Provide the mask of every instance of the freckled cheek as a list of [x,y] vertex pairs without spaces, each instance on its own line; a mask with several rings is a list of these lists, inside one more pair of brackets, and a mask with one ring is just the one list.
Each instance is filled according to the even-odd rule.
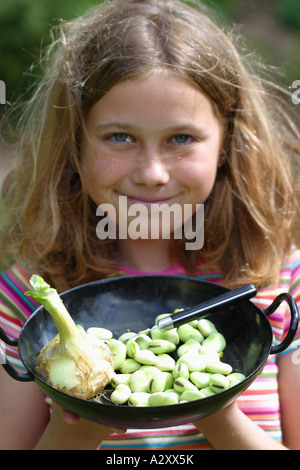
[[102,203],[106,198],[107,191],[114,188],[122,179],[126,173],[126,170],[120,162],[116,162],[113,158],[98,157],[96,158],[86,158],[82,165],[83,179],[86,190],[92,199],[98,204]]
[[182,166],[182,168],[178,168],[178,181],[192,192],[199,195],[199,197],[206,198],[209,194],[213,188],[217,172],[216,165],[201,165],[203,164],[195,165],[190,164],[186,161],[186,165]]
[[116,172],[119,166],[115,164],[113,158],[100,151],[97,145],[92,144],[90,145],[86,145],[82,154],[82,169],[84,176],[85,180],[103,180],[104,182],[111,179]]

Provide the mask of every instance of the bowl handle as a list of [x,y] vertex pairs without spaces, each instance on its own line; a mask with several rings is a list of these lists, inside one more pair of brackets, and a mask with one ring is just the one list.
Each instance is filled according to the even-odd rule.
[[[22,373],[18,371],[10,364],[0,342],[0,363],[9,375],[16,380],[24,382],[33,381],[34,377],[31,373],[27,372],[28,373]],[[5,343],[9,345],[16,346],[18,345],[18,339],[13,338],[7,335],[1,327],[0,330],[0,339],[2,339]]]
[[286,336],[281,343],[272,347],[270,354],[276,354],[284,351],[291,343],[294,338],[296,333],[298,329],[299,319],[299,314],[297,304],[293,297],[287,293],[282,293],[276,297],[272,303],[268,308],[263,311],[268,316],[272,314],[284,300],[287,302],[289,306],[291,315],[291,319],[289,328],[288,332]]

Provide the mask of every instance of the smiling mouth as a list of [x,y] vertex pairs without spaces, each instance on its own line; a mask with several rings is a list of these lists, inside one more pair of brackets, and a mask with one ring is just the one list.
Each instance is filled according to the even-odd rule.
[[169,203],[174,197],[175,196],[171,196],[162,198],[153,197],[135,196],[126,195],[120,194],[120,196],[126,197],[129,204],[142,204],[146,206],[150,206],[154,204],[160,204]]

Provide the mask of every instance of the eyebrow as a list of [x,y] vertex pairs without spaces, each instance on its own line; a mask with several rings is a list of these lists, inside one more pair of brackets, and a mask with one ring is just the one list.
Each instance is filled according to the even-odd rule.
[[[199,134],[206,135],[208,131],[208,128],[187,123],[188,124],[180,124],[168,127],[163,129],[163,132],[170,132],[181,133],[194,132]],[[95,131],[100,130],[102,131],[108,129],[115,128],[128,130],[139,131],[142,129],[140,127],[134,124],[125,122],[113,121],[108,123],[99,124],[95,126]]]
[[138,130],[139,128],[139,127],[130,123],[124,122],[113,121],[111,122],[106,123],[102,124],[99,124],[95,126],[95,130],[105,130],[111,128],[120,128],[133,129]]

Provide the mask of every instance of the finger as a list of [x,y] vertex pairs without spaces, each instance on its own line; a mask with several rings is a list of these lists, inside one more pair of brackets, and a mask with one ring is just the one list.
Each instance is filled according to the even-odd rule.
[[127,430],[126,428],[113,428],[113,432],[116,434],[125,434]]
[[72,425],[72,424],[76,424],[79,420],[81,418],[77,415],[73,413],[68,411],[68,410],[63,409],[62,415],[65,422]]

